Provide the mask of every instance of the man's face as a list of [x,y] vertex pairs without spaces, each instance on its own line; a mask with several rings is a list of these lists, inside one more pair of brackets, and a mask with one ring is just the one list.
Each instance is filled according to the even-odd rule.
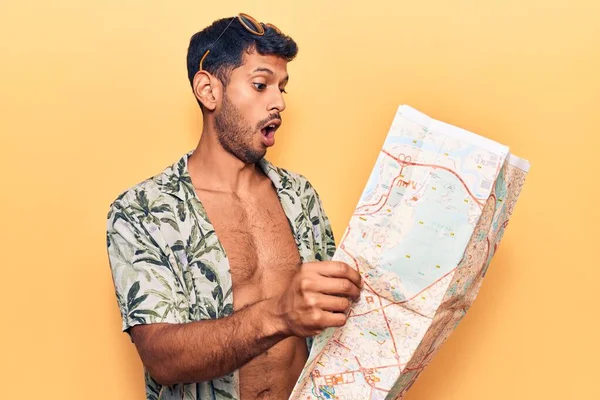
[[283,92],[288,80],[287,67],[287,60],[271,55],[265,56],[253,52],[244,54],[243,64],[231,72],[229,83],[224,92],[222,102],[215,112],[215,125],[219,141],[225,150],[229,152],[245,163],[256,163],[265,156],[267,148],[275,144],[274,134],[281,124],[281,113],[285,108]]

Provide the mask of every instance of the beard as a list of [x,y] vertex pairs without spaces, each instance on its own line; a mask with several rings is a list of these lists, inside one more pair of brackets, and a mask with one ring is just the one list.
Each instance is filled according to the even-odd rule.
[[215,116],[215,126],[219,142],[225,150],[247,164],[254,164],[261,160],[265,155],[267,149],[255,149],[252,145],[252,140],[255,132],[259,130],[261,125],[255,129],[252,129],[249,123],[244,119],[237,107],[230,102],[226,94],[224,94],[221,111]]

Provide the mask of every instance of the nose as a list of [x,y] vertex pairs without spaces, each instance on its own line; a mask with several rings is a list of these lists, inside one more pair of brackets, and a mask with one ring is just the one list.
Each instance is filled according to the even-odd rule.
[[271,96],[268,106],[268,110],[269,112],[274,111],[282,112],[285,110],[286,106],[285,101],[283,97],[283,93],[277,88],[275,88],[273,92],[273,96]]

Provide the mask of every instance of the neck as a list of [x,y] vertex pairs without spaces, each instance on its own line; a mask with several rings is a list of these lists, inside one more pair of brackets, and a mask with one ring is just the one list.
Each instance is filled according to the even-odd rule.
[[188,168],[194,187],[198,190],[203,190],[233,193],[237,193],[249,191],[251,186],[255,183],[258,176],[261,172],[257,164],[246,164],[230,153],[225,150],[220,144],[214,127],[205,125],[199,143],[195,150],[188,160]]

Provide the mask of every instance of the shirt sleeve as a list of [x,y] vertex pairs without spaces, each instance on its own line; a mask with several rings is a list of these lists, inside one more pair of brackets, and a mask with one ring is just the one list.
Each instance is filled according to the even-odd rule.
[[308,201],[310,218],[313,226],[314,235],[320,245],[320,249],[315,255],[318,260],[323,261],[327,261],[331,260],[336,250],[335,237],[327,213],[326,213],[321,199],[317,191],[307,179],[306,184],[307,194],[309,197]]
[[181,288],[180,280],[174,268],[173,263],[157,243],[153,235],[160,234],[157,227],[142,221],[143,216],[136,216],[136,208],[128,204],[124,197],[117,200],[111,205],[107,222],[107,249],[114,287],[122,319],[122,330],[128,333],[130,328],[136,325],[160,322],[167,323],[183,323],[181,311],[188,307]]

